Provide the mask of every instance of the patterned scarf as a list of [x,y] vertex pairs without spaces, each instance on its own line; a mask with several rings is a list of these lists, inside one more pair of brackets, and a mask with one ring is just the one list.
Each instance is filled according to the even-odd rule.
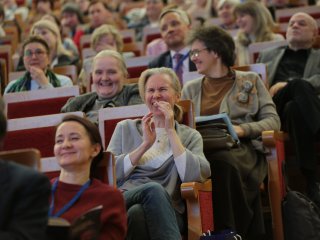
[[[29,91],[31,87],[31,77],[30,72],[27,71],[24,75],[15,82],[8,91],[8,93],[13,92]],[[49,81],[55,88],[61,86],[60,82],[52,71],[48,69],[46,72],[46,76],[49,80]]]

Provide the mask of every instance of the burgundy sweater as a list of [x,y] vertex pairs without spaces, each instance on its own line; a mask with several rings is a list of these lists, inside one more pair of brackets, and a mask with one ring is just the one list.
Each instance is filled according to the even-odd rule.
[[[119,191],[112,187],[103,183],[97,179],[93,179],[90,187],[86,189],[76,203],[68,210],[60,216],[70,222],[79,217],[84,213],[93,208],[99,205],[103,205],[103,210],[101,216],[101,233],[99,239],[102,240],[120,240],[125,239],[127,227],[126,209],[123,197]],[[74,197],[81,187],[80,185],[67,184],[59,181],[55,195],[54,207],[53,214],[57,212]],[[51,182],[52,184],[55,180],[54,178]]]

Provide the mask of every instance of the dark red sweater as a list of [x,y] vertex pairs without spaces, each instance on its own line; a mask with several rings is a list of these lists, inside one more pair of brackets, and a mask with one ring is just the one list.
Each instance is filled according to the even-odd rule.
[[[101,240],[120,240],[125,239],[127,227],[127,222],[125,205],[123,197],[119,191],[112,187],[103,183],[99,180],[93,179],[89,188],[85,190],[85,191],[74,205],[62,215],[60,217],[65,219],[71,222],[89,210],[99,205],[103,205],[103,210],[101,216],[101,234],[99,238]],[[80,185],[67,184],[59,181],[55,195],[55,204],[53,212],[54,214],[58,211],[75,196],[81,187]],[[51,181],[53,183],[55,179]]]

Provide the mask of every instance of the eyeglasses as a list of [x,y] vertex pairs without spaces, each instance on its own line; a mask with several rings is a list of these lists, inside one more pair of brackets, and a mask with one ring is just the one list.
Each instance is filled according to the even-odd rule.
[[194,57],[198,57],[201,51],[209,49],[207,48],[202,48],[204,49],[199,49],[201,50],[197,49],[191,50],[189,53],[190,58]]
[[36,55],[34,56],[38,57],[42,55],[48,53],[40,49],[36,49],[33,53],[31,50],[27,50],[24,52],[24,56],[29,58],[33,56],[31,55]]

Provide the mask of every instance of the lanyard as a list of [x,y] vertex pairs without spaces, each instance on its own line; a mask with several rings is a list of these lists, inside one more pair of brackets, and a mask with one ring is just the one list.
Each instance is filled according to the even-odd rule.
[[53,214],[54,206],[54,197],[57,187],[58,183],[58,179],[56,179],[52,186],[51,193],[51,201],[48,216],[51,217],[59,217],[69,209],[80,197],[85,190],[90,186],[91,182],[90,178],[86,183],[85,183],[71,200],[66,204],[55,214]]
[[186,58],[188,58],[189,54],[189,53],[186,54],[182,56],[184,57],[181,57],[181,58],[177,64],[174,70],[175,70],[176,73],[181,66]]

